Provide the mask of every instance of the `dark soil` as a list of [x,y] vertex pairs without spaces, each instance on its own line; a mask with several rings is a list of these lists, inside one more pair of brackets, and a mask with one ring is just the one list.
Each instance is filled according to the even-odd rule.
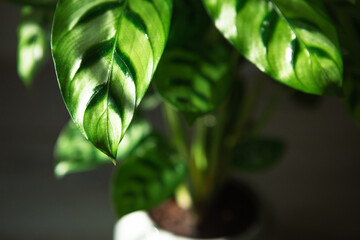
[[202,222],[195,226],[195,221],[191,213],[179,207],[173,199],[168,201],[151,211],[150,215],[157,225],[159,227],[177,235],[194,238],[214,238],[226,236],[233,236],[238,235],[245,231],[258,220],[259,216],[258,209],[259,205],[256,198],[248,188],[236,181],[229,181],[218,193],[209,209],[205,215]]

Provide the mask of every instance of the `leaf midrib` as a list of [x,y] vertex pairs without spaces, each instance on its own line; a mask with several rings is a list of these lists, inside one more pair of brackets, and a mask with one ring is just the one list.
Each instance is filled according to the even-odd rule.
[[[310,52],[308,47],[304,42],[301,37],[298,36],[298,35],[291,24],[289,22],[276,3],[272,0],[269,1],[274,5],[275,10],[279,15],[287,24],[290,29],[299,41],[304,47],[309,54],[312,60],[316,61],[320,67],[320,68],[322,72],[325,76],[328,81],[329,79],[329,78],[328,74],[327,74],[317,58],[313,58],[311,52]],[[299,79],[295,70],[294,68],[294,72],[297,79],[301,84],[303,84]],[[331,61],[333,61],[338,68],[340,68],[339,67],[336,61],[331,57]]]
[[[107,121],[106,128],[106,134],[108,149],[113,150],[111,148],[109,132],[108,126],[109,124],[109,91],[110,85],[112,78],[114,63],[114,57],[116,49],[118,39],[119,31],[121,24],[122,19],[124,15],[124,11],[125,11],[128,5],[128,0],[124,0],[124,5],[119,17],[118,21],[116,24],[116,32],[114,38],[114,43],[111,56],[111,61],[110,61],[108,74],[107,81],[106,100],[107,100],[106,111],[106,123]],[[120,127],[122,128],[123,127],[123,122],[121,121],[122,126]],[[122,129],[121,130],[121,134],[122,136],[123,129]],[[116,158],[116,152],[114,157]]]

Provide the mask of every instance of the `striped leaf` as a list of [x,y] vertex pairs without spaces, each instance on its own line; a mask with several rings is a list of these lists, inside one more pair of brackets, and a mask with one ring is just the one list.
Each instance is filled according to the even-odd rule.
[[202,0],[218,28],[229,41],[248,59],[260,69],[279,81],[293,88],[312,94],[336,94],[342,84],[342,74],[343,68],[342,59],[337,46],[337,34],[320,1],[292,0]]
[[[62,177],[70,173],[86,171],[91,170],[99,166],[110,163],[111,161],[108,156],[107,156],[97,149],[87,140],[84,137],[76,126],[72,121],[69,122],[62,131],[59,136],[55,148],[55,158],[56,162],[55,169],[55,175],[58,177]],[[131,123],[131,124],[120,144],[118,149],[117,160],[122,160],[130,155],[142,141],[148,137],[151,131],[150,126],[146,121],[136,120]]]
[[95,146],[110,157],[115,158],[119,143],[131,121],[136,107],[140,102],[147,89],[164,48],[168,34],[172,5],[170,0],[60,0],[55,13],[52,36],[52,52],[61,93],[71,116],[82,132]]
[[230,83],[228,58],[226,58],[227,54],[218,48],[220,52],[216,57],[204,56],[195,51],[188,51],[183,49],[166,51],[155,76],[155,81],[158,92],[164,99],[177,109],[182,112],[190,123],[198,116],[202,115],[215,109],[227,93]]
[[[112,185],[112,199],[115,210],[119,218],[131,212],[138,210],[147,210],[152,208],[169,198],[179,184],[184,180],[186,169],[184,161],[167,149],[166,143],[154,137],[143,143],[138,149],[139,150],[133,158],[129,159],[117,168]],[[161,146],[160,150],[158,146]]]
[[23,82],[27,86],[31,86],[34,78],[42,66],[46,57],[49,52],[50,31],[51,17],[52,11],[43,10],[39,10],[32,7],[27,6],[22,8],[21,15],[21,20],[18,29],[18,48],[17,65],[18,73]]
[[235,147],[233,153],[233,157],[231,163],[234,169],[246,172],[252,172],[257,171],[264,170],[274,165],[278,161],[279,161],[284,151],[284,146],[283,142],[274,139],[260,138],[246,140]]

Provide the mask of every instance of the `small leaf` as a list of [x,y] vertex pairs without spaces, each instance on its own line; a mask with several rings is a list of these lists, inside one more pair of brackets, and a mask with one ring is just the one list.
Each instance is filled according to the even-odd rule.
[[258,0],[254,1],[246,0],[203,0],[217,27],[228,40],[249,60],[261,70],[267,73],[277,80],[293,88],[312,94],[338,94],[339,88],[342,84],[342,76],[343,68],[342,59],[339,51],[336,31],[329,19],[320,1],[292,0]]
[[50,29],[51,17],[52,11],[34,9],[34,8],[27,6],[22,8],[21,16],[21,20],[18,29],[18,64],[17,62],[18,73],[22,80],[24,84],[28,87],[32,85],[34,78],[38,72],[40,70],[49,51]]
[[110,157],[115,158],[118,145],[131,121],[136,107],[144,96],[163,51],[168,34],[172,7],[172,0],[96,0],[92,1],[80,0],[60,0],[55,13],[52,35],[52,52],[61,92],[66,105],[73,120],[80,128],[83,134],[99,149]]
[[[107,156],[97,149],[87,140],[84,137],[72,121],[70,121],[62,131],[57,141],[55,148],[55,157],[56,161],[55,172],[56,176],[62,177],[70,173],[85,171],[93,169],[101,165],[107,164],[111,162],[108,156]],[[139,144],[151,134],[151,127],[147,122],[140,120],[134,120],[131,124],[120,144],[118,149],[117,160],[122,160],[130,155]]]
[[222,52],[215,57],[203,56],[197,52],[182,49],[172,50],[167,51],[162,60],[155,76],[155,81],[158,92],[164,99],[177,109],[182,112],[189,121],[193,121],[198,117],[213,110],[218,106],[225,96],[229,88],[231,80],[229,73],[229,64],[226,58],[226,53]]
[[70,121],[62,131],[58,138],[55,148],[55,160],[56,158],[55,175],[58,177],[62,177],[70,173],[72,173],[90,170],[104,164],[110,163],[111,161],[107,156],[98,150],[87,140],[84,137],[76,126],[72,121]]
[[242,171],[251,172],[257,171],[264,170],[270,167],[276,163],[281,157],[283,153],[284,149],[284,144],[280,141],[272,139],[250,139],[243,142],[236,146],[233,153],[232,166],[238,170]]
[[184,161],[168,149],[166,143],[155,137],[147,140],[143,145],[138,148],[139,150],[133,158],[129,159],[117,168],[112,185],[112,199],[115,210],[119,218],[131,212],[138,210],[147,210],[156,206],[171,196],[178,185],[184,180],[186,169]]

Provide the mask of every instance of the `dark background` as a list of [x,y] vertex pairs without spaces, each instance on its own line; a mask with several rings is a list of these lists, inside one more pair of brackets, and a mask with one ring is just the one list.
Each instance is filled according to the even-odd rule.
[[[31,90],[27,90],[18,77],[16,71],[16,29],[19,17],[19,7],[0,2],[0,75],[1,79],[0,98],[0,239],[37,239],[72,239],[85,240],[111,239],[115,220],[109,197],[109,184],[112,173],[111,165],[95,171],[81,174],[70,175],[60,180],[55,178],[53,172],[54,163],[53,147],[60,130],[69,118],[60,95],[51,61],[48,62]],[[322,239],[333,240],[360,239],[360,128],[347,114],[340,99],[325,97],[316,110],[300,108],[290,101],[285,101],[265,129],[265,134],[281,137],[287,141],[288,149],[283,159],[277,166],[266,172],[243,176],[271,206],[276,219],[275,231],[277,239],[285,240]]]

